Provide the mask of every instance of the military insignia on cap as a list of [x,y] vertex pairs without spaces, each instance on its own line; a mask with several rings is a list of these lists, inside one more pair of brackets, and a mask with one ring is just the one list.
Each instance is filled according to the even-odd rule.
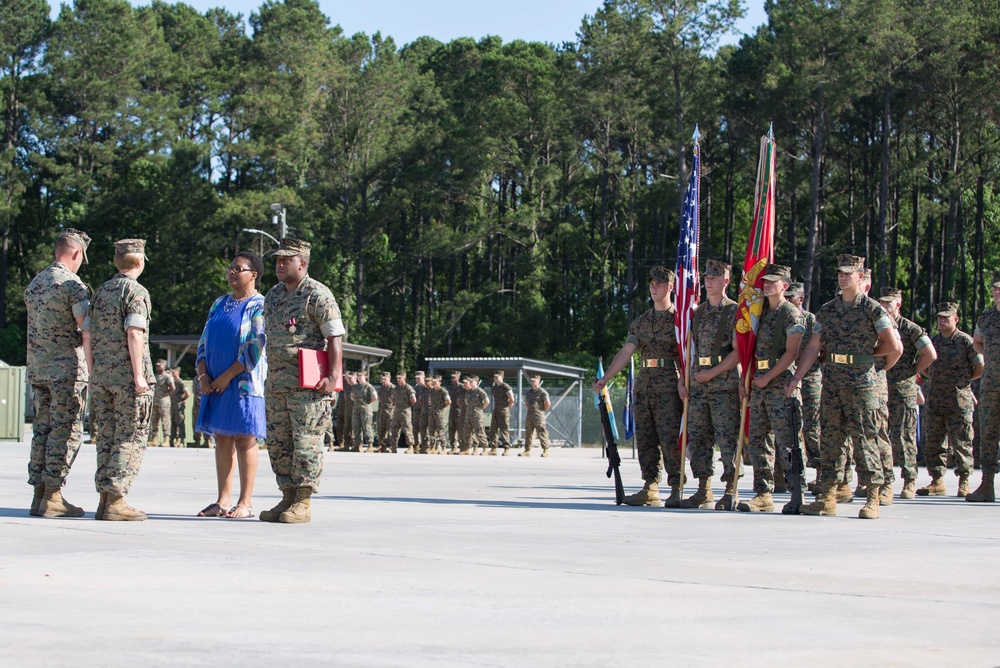
[[993,272],[992,278],[993,282],[992,283],[992,287],[1000,287],[1000,270]]
[[958,304],[954,302],[941,302],[937,304],[937,316],[941,316],[958,315]]
[[804,284],[800,282],[791,282],[785,292],[785,295],[795,295],[804,293]]
[[674,272],[663,266],[653,266],[649,272],[649,281],[656,281],[662,283],[668,283],[673,281],[675,277]]
[[89,264],[89,260],[87,256],[87,250],[92,239],[84,232],[71,228],[66,228],[61,231],[59,239],[66,238],[80,245],[83,250],[83,260],[84,264]]
[[115,256],[123,256],[129,254],[142,254],[146,260],[147,258],[144,251],[146,242],[144,239],[123,239],[115,242]]
[[310,256],[311,244],[305,241],[286,237],[279,242],[279,249],[273,252],[275,256],[291,257],[299,255]]
[[381,377],[381,378],[386,379],[390,379],[391,377],[391,373],[389,372],[382,372]]
[[725,276],[730,274],[731,266],[727,263],[721,261],[709,259],[706,263],[706,268],[704,274],[707,276]]
[[879,301],[893,301],[897,299],[902,299],[902,293],[900,289],[888,287],[883,289],[882,294],[879,299]]
[[845,254],[841,254],[837,256],[838,270],[839,272],[850,273],[861,271],[864,267],[865,261],[864,257]]
[[763,280],[770,281],[785,280],[790,282],[791,274],[791,270],[789,267],[775,264],[768,264],[765,268],[763,277]]

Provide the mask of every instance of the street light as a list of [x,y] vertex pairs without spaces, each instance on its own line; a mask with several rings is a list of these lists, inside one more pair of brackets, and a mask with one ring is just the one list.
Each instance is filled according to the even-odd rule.
[[287,232],[286,225],[286,212],[285,205],[281,203],[273,203],[269,206],[275,215],[272,218],[273,224],[277,225],[279,230],[279,239],[285,238]]
[[256,229],[245,229],[240,230],[243,232],[258,234],[266,237],[270,239],[276,243],[276,244],[280,245],[280,241],[270,234],[262,230]]

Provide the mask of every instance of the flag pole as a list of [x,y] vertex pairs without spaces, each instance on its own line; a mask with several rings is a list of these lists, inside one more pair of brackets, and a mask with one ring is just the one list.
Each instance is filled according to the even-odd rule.
[[[689,424],[690,382],[692,369],[690,363],[690,355],[692,342],[689,331],[684,346],[682,364],[686,366],[684,376],[686,395],[683,401],[682,425],[680,455],[680,500],[684,500],[684,491],[686,475],[686,454],[689,437]],[[697,123],[692,137],[693,141],[693,155],[698,156],[700,152],[699,139],[701,135]],[[700,183],[700,162],[696,177],[696,183]],[[695,191],[696,196],[700,198],[700,189],[696,184]],[[700,201],[695,201],[694,205],[700,208]],[[697,250],[700,239],[694,243]],[[697,269],[697,255],[694,261]],[[697,232],[700,237],[700,224]]]
[[741,413],[740,428],[735,455],[733,472],[734,480],[734,490],[731,510],[735,510],[739,502],[739,491],[738,486],[740,477],[739,472],[742,465],[743,452],[743,447],[746,436],[746,425],[748,417],[748,404],[750,380],[749,372],[744,379],[744,397],[741,401]]

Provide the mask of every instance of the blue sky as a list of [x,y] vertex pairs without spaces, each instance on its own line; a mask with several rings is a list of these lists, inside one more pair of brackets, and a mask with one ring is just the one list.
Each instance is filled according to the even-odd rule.
[[[341,26],[347,34],[381,32],[383,36],[392,36],[399,47],[421,36],[428,35],[445,42],[464,35],[478,38],[491,34],[500,36],[506,41],[517,39],[558,43],[573,41],[584,15],[591,14],[604,3],[600,0],[507,0],[501,3],[478,3],[467,0],[357,0],[350,2],[339,0],[319,0],[322,11],[332,22]],[[242,13],[245,19],[262,4],[262,0],[185,0],[199,11],[222,5],[234,13]],[[762,0],[743,0],[747,15],[739,24],[739,34],[728,37],[722,43],[737,43],[741,33],[751,32],[766,20]],[[135,5],[147,5],[149,0],[132,0]],[[53,7],[53,17],[58,13],[58,6]]]

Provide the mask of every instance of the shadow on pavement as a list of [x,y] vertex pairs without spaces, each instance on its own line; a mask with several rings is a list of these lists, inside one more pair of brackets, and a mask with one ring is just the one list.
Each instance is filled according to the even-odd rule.
[[383,496],[371,497],[341,496],[332,495],[328,496],[317,496],[312,498],[332,500],[393,502],[441,505],[465,505],[504,508],[527,508],[581,510],[591,511],[596,510],[614,511],[629,508],[628,506],[616,506],[612,498],[606,502],[582,503],[531,501],[498,501],[470,499],[450,499],[407,497],[387,497]]

